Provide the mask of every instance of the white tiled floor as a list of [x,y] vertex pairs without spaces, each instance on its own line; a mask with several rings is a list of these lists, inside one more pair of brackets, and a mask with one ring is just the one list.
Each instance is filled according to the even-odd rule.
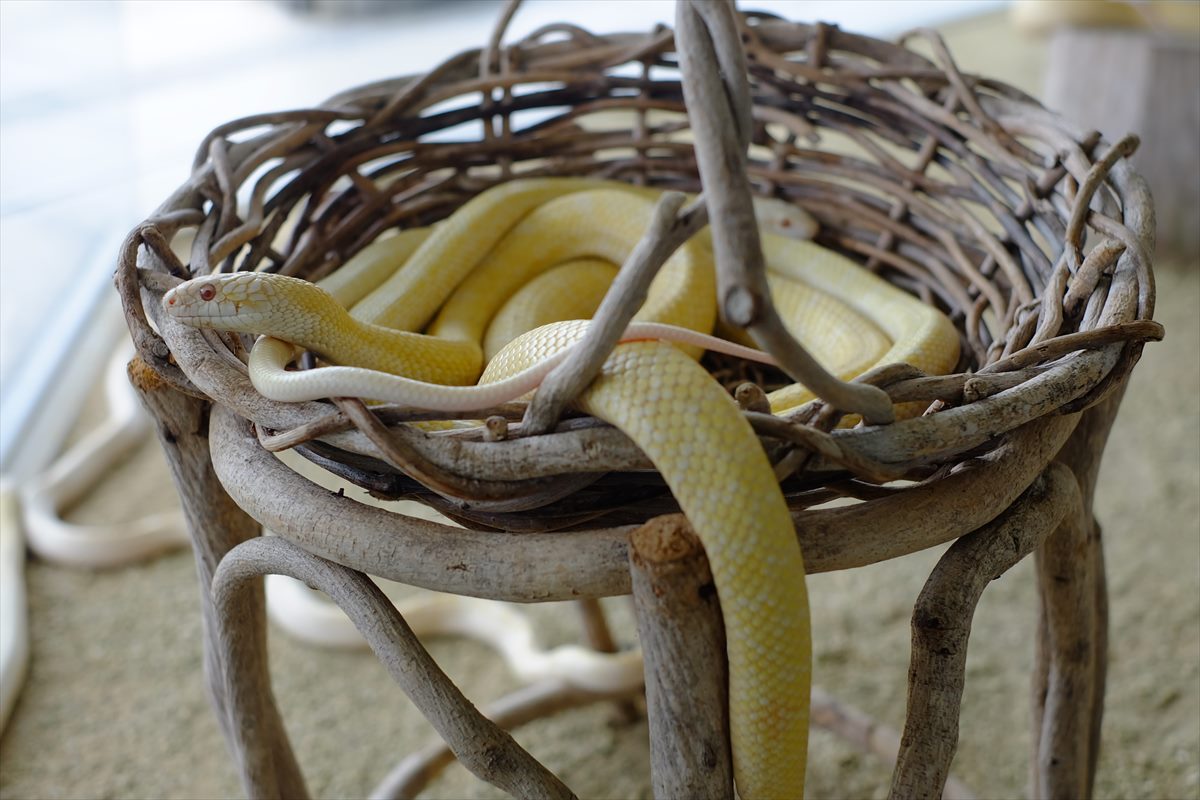
[[[184,179],[196,144],[208,130],[229,119],[262,111],[314,105],[344,88],[382,78],[422,71],[455,52],[484,44],[501,6],[499,0],[404,0],[384,5],[385,13],[332,13],[364,5],[362,0],[309,0],[314,10],[303,14],[279,0],[170,0],[0,0],[0,462],[23,422],[13,394],[46,360],[46,336],[70,336],[70,321],[58,317],[68,293],[102,294],[121,237]],[[742,7],[760,7],[791,18],[824,19],[861,32],[881,35],[998,5],[996,0],[926,0],[922,2],[837,2],[833,0],[762,0]],[[532,0],[523,5],[509,32],[515,38],[551,21],[567,19],[597,31],[644,30],[673,18],[672,0]]]

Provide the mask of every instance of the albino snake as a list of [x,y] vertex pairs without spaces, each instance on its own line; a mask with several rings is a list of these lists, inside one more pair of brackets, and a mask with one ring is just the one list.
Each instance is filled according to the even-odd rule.
[[[474,198],[430,232],[391,246],[397,251],[417,245],[405,264],[345,314],[332,295],[301,281],[260,273],[204,276],[179,285],[163,298],[166,312],[188,324],[264,335],[250,354],[250,378],[262,395],[282,402],[352,395],[441,410],[478,410],[526,394],[547,370],[547,359],[558,357],[587,329],[584,321],[555,321],[517,337],[488,362],[477,387],[473,384],[482,366],[487,323],[541,273],[589,258],[621,264],[644,232],[652,203],[643,190],[584,179],[532,179],[503,184]],[[807,746],[811,648],[803,563],[789,512],[769,462],[736,404],[694,359],[696,345],[729,351],[732,346],[707,335],[715,321],[715,277],[705,233],[684,244],[662,267],[625,338],[607,359],[600,374],[577,400],[577,407],[622,429],[656,465],[704,544],[722,606],[729,657],[731,730],[737,791],[744,798],[802,796]],[[778,303],[793,332],[832,372],[848,378],[878,363],[904,361],[931,373],[948,371],[958,358],[958,337],[946,317],[837,255],[808,242],[764,235],[764,249]],[[312,350],[330,366],[287,372],[296,344]],[[771,395],[773,411],[794,407],[812,395],[790,386]],[[336,290],[343,299],[358,293],[349,276]],[[688,351],[662,341],[643,341],[651,336],[679,340]],[[376,279],[383,268],[370,263],[362,268]]]

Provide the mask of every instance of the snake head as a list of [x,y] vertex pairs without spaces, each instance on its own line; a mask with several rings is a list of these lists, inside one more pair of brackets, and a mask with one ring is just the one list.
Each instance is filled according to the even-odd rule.
[[273,336],[299,344],[311,334],[312,319],[319,319],[333,301],[327,292],[304,280],[273,274],[243,272],[230,274],[203,276],[185,282],[168,291],[163,298],[163,307],[168,315],[185,324],[194,327]]

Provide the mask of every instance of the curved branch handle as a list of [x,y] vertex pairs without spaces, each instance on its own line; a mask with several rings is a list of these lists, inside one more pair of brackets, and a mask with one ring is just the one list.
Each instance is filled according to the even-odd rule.
[[751,104],[746,65],[732,2],[713,2],[709,0],[678,0],[676,20],[676,47],[679,57],[685,103],[693,134],[697,161],[710,218],[722,316],[730,323],[747,329],[756,342],[776,359],[786,373],[840,410],[861,414],[869,424],[888,423],[895,419],[891,401],[883,390],[871,385],[842,382],[825,370],[787,331],[771,300],[745,166],[746,151],[751,135]]

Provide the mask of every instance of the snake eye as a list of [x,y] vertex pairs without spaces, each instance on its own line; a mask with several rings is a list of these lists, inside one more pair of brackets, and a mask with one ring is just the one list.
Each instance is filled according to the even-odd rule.
[[201,299],[205,301],[210,301],[216,296],[216,288],[211,284],[204,284],[199,288],[198,292]]

